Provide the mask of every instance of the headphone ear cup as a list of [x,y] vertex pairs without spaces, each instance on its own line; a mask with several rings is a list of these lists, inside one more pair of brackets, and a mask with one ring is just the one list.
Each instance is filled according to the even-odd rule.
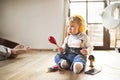
[[82,24],[79,29],[80,32],[85,32],[85,29],[86,31],[85,25]]

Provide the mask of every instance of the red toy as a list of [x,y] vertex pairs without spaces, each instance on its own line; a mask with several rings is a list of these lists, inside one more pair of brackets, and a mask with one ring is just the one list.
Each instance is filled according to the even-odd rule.
[[48,72],[54,72],[59,70],[59,68],[56,64],[55,66],[49,67],[48,68]]
[[49,40],[50,43],[54,44],[58,47],[60,46],[58,45],[57,44],[56,40],[53,36],[49,36],[48,40]]

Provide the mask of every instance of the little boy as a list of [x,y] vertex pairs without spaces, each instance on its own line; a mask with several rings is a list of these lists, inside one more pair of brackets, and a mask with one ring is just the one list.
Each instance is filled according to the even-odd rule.
[[90,53],[92,51],[92,47],[88,37],[86,33],[85,32],[85,23],[83,18],[81,17],[83,16],[77,15],[73,16],[72,15],[69,19],[68,24],[68,28],[67,33],[68,31],[68,37],[67,35],[62,46],[60,47],[58,47],[59,52],[55,57],[55,61],[58,66],[63,69],[69,69],[73,71],[73,72],[78,74],[79,73],[84,70],[85,67],[88,53]]

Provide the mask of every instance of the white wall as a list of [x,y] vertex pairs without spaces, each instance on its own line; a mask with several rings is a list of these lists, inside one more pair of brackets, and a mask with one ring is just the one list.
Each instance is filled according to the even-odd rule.
[[49,43],[48,40],[48,36],[53,35],[56,39],[59,45],[60,43],[61,45],[62,39],[63,29],[64,19],[64,0],[1,0],[0,3],[0,37],[2,37],[25,45],[28,46],[36,48],[45,49],[54,49],[55,47],[55,46]]

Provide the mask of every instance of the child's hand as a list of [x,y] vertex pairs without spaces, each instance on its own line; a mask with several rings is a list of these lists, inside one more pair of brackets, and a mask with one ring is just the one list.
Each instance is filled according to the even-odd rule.
[[86,56],[88,53],[87,49],[81,49],[80,52],[84,55]]
[[64,49],[62,47],[58,47],[58,51],[60,52],[64,52]]

